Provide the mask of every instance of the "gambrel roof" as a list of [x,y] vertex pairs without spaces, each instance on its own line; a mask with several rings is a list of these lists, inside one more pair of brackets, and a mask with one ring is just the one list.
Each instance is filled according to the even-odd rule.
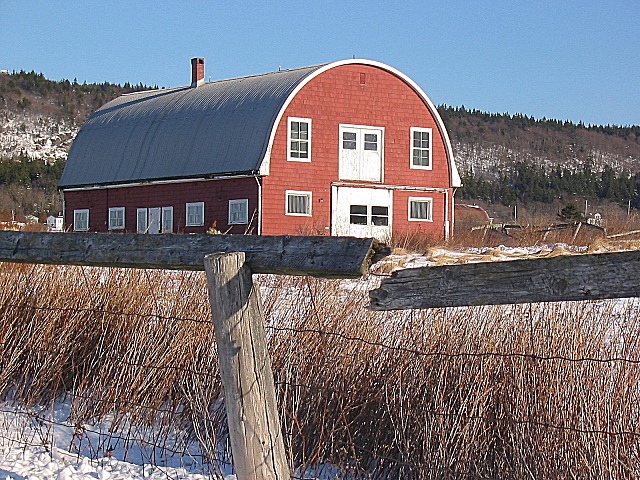
[[210,178],[224,176],[268,173],[271,146],[279,120],[293,97],[310,79],[331,68],[350,63],[361,63],[382,68],[402,78],[421,96],[434,115],[445,140],[450,166],[452,186],[458,186],[460,181],[455,165],[449,139],[439,114],[429,99],[413,81],[393,68],[378,62],[354,59],[307,67],[206,83],[196,87],[185,87],[139,92],[124,95],[106,104],[94,113],[82,127],[72,145],[59,186],[63,189],[70,188],[194,178]]

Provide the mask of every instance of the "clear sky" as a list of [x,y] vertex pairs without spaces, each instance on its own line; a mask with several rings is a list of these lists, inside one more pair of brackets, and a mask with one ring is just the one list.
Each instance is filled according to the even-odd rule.
[[238,0],[217,1],[61,0],[0,0],[0,69],[42,72],[49,79],[157,85],[166,88],[190,83],[190,57],[205,57],[205,78],[219,79],[317,64],[356,56],[386,63],[402,71],[418,83],[435,104],[462,105],[484,111],[516,113],[593,124],[640,125],[640,0],[574,0],[484,1],[439,0],[428,1],[380,0],[357,1],[289,0],[267,2]]

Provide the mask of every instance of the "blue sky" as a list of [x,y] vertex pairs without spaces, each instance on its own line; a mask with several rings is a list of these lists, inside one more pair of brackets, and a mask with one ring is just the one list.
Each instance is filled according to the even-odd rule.
[[0,69],[42,72],[48,78],[93,82],[138,83],[168,87],[187,84],[190,80],[190,57],[205,57],[206,78],[218,79],[298,67],[353,57],[377,60],[397,68],[417,82],[436,104],[460,105],[490,112],[506,112],[595,124],[640,125],[640,0],[580,1],[407,1],[246,1],[89,0],[71,1],[0,0]]

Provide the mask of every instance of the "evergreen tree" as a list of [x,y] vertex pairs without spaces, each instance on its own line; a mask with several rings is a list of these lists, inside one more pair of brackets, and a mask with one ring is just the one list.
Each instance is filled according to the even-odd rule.
[[577,206],[574,202],[569,202],[561,209],[558,215],[562,219],[566,221],[584,221],[584,216]]

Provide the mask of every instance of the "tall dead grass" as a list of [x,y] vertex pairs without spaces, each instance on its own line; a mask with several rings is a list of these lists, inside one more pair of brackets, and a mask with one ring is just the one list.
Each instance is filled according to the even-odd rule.
[[[343,478],[410,479],[437,478],[634,478],[640,476],[639,301],[618,301],[445,309],[383,313],[365,311],[367,291],[375,279],[342,282],[290,277],[259,276],[285,439],[292,463],[311,476],[328,464],[341,468]],[[31,405],[50,401],[57,396],[71,394],[74,401],[70,421],[78,424],[112,416],[114,431],[131,424],[160,426],[166,432],[177,427],[202,443],[213,462],[226,437],[223,403],[204,278],[198,273],[12,265],[0,263],[0,394]]]

